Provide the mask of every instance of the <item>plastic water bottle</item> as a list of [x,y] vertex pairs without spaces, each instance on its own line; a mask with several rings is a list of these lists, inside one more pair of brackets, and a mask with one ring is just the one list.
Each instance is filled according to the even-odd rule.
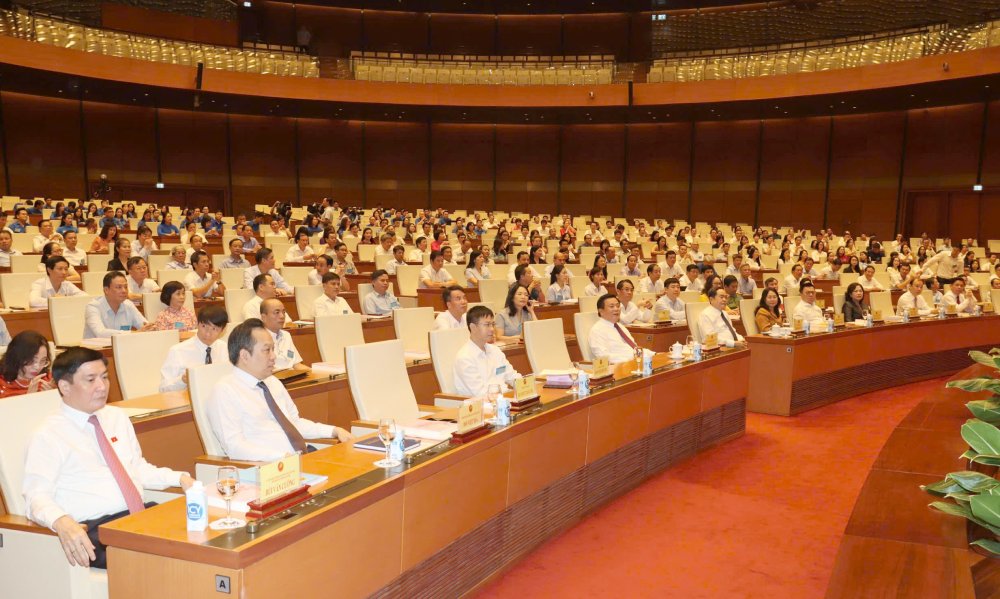
[[803,332],[805,335],[809,335],[811,331],[811,321],[807,319],[803,319]]
[[577,382],[577,393],[578,397],[584,397],[590,395],[589,373],[580,370]]
[[944,304],[939,304],[938,309],[938,319],[945,319],[946,317],[946,308]]
[[866,327],[869,328],[873,328],[874,324],[874,320],[873,316],[870,312],[867,314],[866,321]]
[[206,491],[201,481],[196,481],[185,491],[187,528],[188,531],[205,531],[208,525],[207,502],[207,496]]
[[982,306],[981,306],[977,304],[975,307],[975,316],[982,316],[983,312],[982,311]]
[[695,362],[700,362],[702,359],[702,346],[700,342],[695,341],[692,346],[692,357]]
[[390,442],[389,455],[390,459],[403,461],[405,454],[405,434],[400,430],[394,439]]
[[652,356],[651,352],[644,352],[642,364],[642,376],[650,376],[652,373]]
[[506,426],[511,424],[511,412],[510,399],[506,397],[502,396],[497,399],[496,425],[501,426]]
[[826,321],[826,328],[828,333],[833,333],[834,331],[834,323],[833,319],[827,318]]
[[909,323],[910,320],[909,311],[908,309],[904,309],[902,312],[902,323]]

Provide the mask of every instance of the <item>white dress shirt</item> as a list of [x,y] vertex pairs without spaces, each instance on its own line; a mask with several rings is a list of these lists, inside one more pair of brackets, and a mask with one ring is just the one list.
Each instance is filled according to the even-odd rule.
[[572,293],[570,285],[561,286],[557,283],[554,283],[549,286],[546,292],[546,303],[559,303],[572,298]]
[[445,310],[436,317],[433,330],[445,330],[459,328],[467,328],[467,313],[463,313],[460,319],[455,319],[449,310]]
[[685,288],[686,291],[691,291],[700,292],[704,290],[705,281],[700,276],[693,279],[693,280],[684,275],[680,281],[681,286]]
[[422,262],[424,253],[420,249],[416,248],[411,250],[407,256],[406,255],[406,260],[410,262]]
[[502,391],[506,391],[515,379],[521,376],[508,361],[504,353],[493,344],[486,344],[484,349],[480,349],[471,339],[459,351],[456,356],[453,367],[453,377],[457,394],[475,397],[485,397],[489,384],[498,384]]
[[465,275],[466,279],[473,279],[478,282],[479,281],[486,280],[491,278],[491,273],[484,263],[481,273],[474,268],[465,268]]
[[145,247],[138,239],[132,241],[132,256],[142,256],[148,263],[151,252],[157,250],[158,248],[155,241],[151,241],[151,244],[149,248]]
[[654,313],[664,310],[668,310],[670,319],[680,321],[686,320],[686,316],[685,303],[679,297],[673,301],[665,295],[658,299],[654,306]]
[[325,294],[321,294],[314,302],[314,317],[333,315],[352,314],[353,311],[344,298],[338,296],[336,300],[332,300]]
[[915,299],[911,292],[908,290],[902,294],[897,302],[896,311],[897,314],[901,315],[903,310],[909,310],[912,308],[916,307],[918,311],[918,315],[925,315],[930,314],[931,310],[922,296],[923,295],[918,295]]
[[807,321],[824,320],[824,313],[822,309],[814,303],[808,303],[803,300],[798,303],[793,311],[793,318],[801,318],[803,322]]
[[19,256],[24,255],[19,250],[11,248],[9,251],[0,250],[0,267],[11,267],[11,256]]
[[43,251],[44,247],[51,239],[43,235],[39,234],[33,238],[33,252],[39,253]]
[[[159,387],[159,392],[180,391],[187,388],[184,376],[190,368],[206,364],[205,360],[209,346],[205,345],[196,335],[186,340],[178,343],[170,348],[161,369],[161,379]],[[225,340],[219,339],[211,345],[213,365],[228,362],[227,346]]]
[[860,275],[857,281],[862,287],[866,291],[884,291],[885,289],[883,285],[876,279],[874,277],[870,280],[864,275]]
[[388,288],[385,293],[380,295],[374,291],[366,296],[364,302],[364,312],[370,316],[376,316],[391,315],[393,310],[401,307],[399,301]]
[[387,273],[391,275],[395,275],[399,266],[405,266],[407,262],[403,261],[399,261],[394,258],[385,264],[385,269]]
[[131,275],[126,275],[129,289],[129,293],[136,294],[150,293],[159,291],[160,289],[159,285],[152,279],[148,277],[144,279],[141,284],[134,280]]
[[72,251],[65,247],[63,250],[63,256],[73,267],[85,265],[87,262],[87,256],[85,251],[78,247]]
[[638,307],[635,303],[630,301],[626,304],[621,306],[620,315],[620,321],[623,325],[627,325],[637,321],[642,322],[651,322],[653,318],[654,314],[652,310]]
[[117,312],[113,312],[105,296],[101,296],[88,303],[85,309],[85,323],[84,338],[102,338],[130,332],[133,328],[138,330],[148,323],[145,318],[131,301],[126,299],[119,306]]
[[793,274],[790,274],[783,279],[783,290],[785,294],[795,295],[799,295],[799,286],[800,282],[805,275],[797,280]]
[[[704,342],[705,338],[708,334],[716,333],[718,342],[729,347],[734,347],[736,342],[744,341],[744,337],[737,332],[728,316],[718,309],[709,304],[701,313],[698,319],[700,338],[700,342]],[[728,327],[726,323],[730,323]],[[735,339],[733,334],[735,331]]]
[[935,275],[940,278],[949,279],[953,279],[963,274],[963,264],[961,258],[952,258],[950,249],[946,249],[931,257],[923,265],[924,270]]
[[424,280],[430,280],[431,282],[446,283],[452,280],[451,274],[443,267],[436,271],[432,265],[427,265],[421,269],[419,276],[419,288],[428,288]]
[[[277,289],[290,293],[294,293],[294,288],[288,284],[276,269],[272,268],[267,274],[271,276]],[[253,281],[261,272],[258,264],[246,269],[244,273],[244,288],[249,289],[253,289]]]
[[286,262],[302,262],[309,258],[312,258],[316,256],[314,249],[311,246],[307,245],[305,249],[301,249],[298,245],[293,245],[287,251],[284,260]]
[[[589,340],[593,357],[607,357],[610,363],[615,364],[635,360],[635,350],[622,337],[612,322],[603,318],[599,318],[589,332]],[[624,325],[620,325],[621,331],[635,343],[634,338]]]
[[960,302],[953,291],[950,290],[943,295],[943,301],[946,306],[955,306],[958,313],[962,313],[963,312],[973,314],[977,305],[977,301],[974,295],[968,294],[964,295]]
[[78,288],[72,283],[64,281],[58,290],[54,289],[49,277],[45,276],[33,282],[29,294],[29,307],[39,309],[44,309],[48,307],[47,298],[57,295],[66,296],[86,295],[83,291]]
[[184,262],[179,262],[175,260],[171,260],[164,265],[164,270],[192,270],[190,263],[186,261]]
[[302,362],[303,360],[296,347],[290,333],[284,330],[280,330],[276,333],[268,330],[274,342],[275,366],[275,370],[281,370],[289,368]]
[[[88,421],[90,415],[63,404],[58,411],[49,416],[33,434],[27,446],[22,490],[25,498],[27,518],[51,529],[54,522],[66,514],[79,523],[126,510],[127,506],[121,491],[105,461],[97,440],[95,428]],[[122,465],[138,489],[161,489],[179,485],[183,473],[153,466],[143,459],[140,446],[129,418],[123,410],[106,405],[95,413]]]
[[639,291],[643,293],[650,293],[661,294],[663,291],[663,282],[662,278],[654,282],[650,277],[643,277],[639,282]]
[[[275,419],[267,405],[262,388],[257,387],[258,379],[239,368],[234,368],[232,373],[222,378],[216,385],[207,406],[208,417],[212,429],[229,458],[242,460],[268,461],[278,459],[295,451],[284,431]],[[335,436],[334,426],[315,422],[299,417],[298,410],[287,391],[276,377],[270,376],[263,381],[273,397],[277,406],[304,438],[327,438]]]
[[207,271],[205,277],[199,277],[197,273],[192,271],[184,278],[184,284],[187,289],[192,291],[196,288],[199,288],[212,283],[206,292],[200,295],[195,295],[194,298],[210,298],[217,288],[219,284],[212,281],[212,273]]
[[595,286],[596,285],[592,282],[585,287],[584,294],[587,296],[595,296],[599,297],[608,293],[607,288],[603,284],[599,287]]
[[662,279],[675,278],[680,279],[685,276],[685,270],[676,260],[674,266],[669,266],[664,260],[658,263],[661,269]]

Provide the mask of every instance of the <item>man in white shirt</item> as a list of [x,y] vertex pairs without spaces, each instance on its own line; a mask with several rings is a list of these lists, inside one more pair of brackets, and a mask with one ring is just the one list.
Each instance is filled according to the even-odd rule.
[[228,339],[229,360],[234,366],[232,373],[222,378],[216,385],[207,406],[208,419],[228,458],[240,460],[272,461],[294,452],[307,453],[311,451],[304,439],[323,439],[335,437],[342,442],[352,440],[350,433],[338,427],[315,422],[299,417],[297,407],[280,381],[272,375],[275,364],[274,342],[271,334],[258,319],[250,319],[234,328]]
[[[589,335],[590,346],[594,357],[607,357],[610,363],[616,364],[635,360],[636,351],[639,347],[630,333],[620,322],[621,305],[617,297],[607,294],[598,299],[597,305],[599,318],[591,329]],[[651,353],[651,350],[643,350]]]
[[654,314],[664,311],[668,311],[670,320],[675,321],[682,321],[686,320],[686,314],[685,303],[679,297],[681,290],[679,282],[676,278],[671,277],[664,280],[664,295],[658,299],[654,306]]
[[728,316],[724,311],[728,300],[728,295],[724,288],[714,287],[706,291],[709,302],[709,306],[702,311],[698,319],[698,328],[701,342],[703,342],[708,334],[715,333],[719,344],[731,348],[738,346],[743,347],[746,343],[744,337],[737,332]]
[[546,276],[550,277],[555,266],[562,265],[571,279],[574,275],[567,269],[565,267],[568,260],[568,256],[565,252],[559,251],[554,254],[553,259],[553,263],[546,266],[545,271]]
[[974,314],[977,304],[977,299],[972,290],[966,288],[966,281],[962,278],[958,278],[952,283],[949,291],[943,295],[943,301],[946,306],[954,306],[957,313],[963,313]]
[[229,243],[230,257],[225,260],[220,264],[220,268],[241,268],[243,269],[250,268],[251,264],[243,256],[243,244],[242,240],[238,238],[233,238]]
[[333,315],[352,314],[353,311],[344,298],[339,297],[341,282],[341,277],[335,273],[328,272],[322,277],[323,293],[314,302],[314,317]]
[[788,295],[794,295],[798,293],[800,284],[803,278],[803,266],[797,263],[792,267],[791,274],[784,278],[782,292]]
[[[529,254],[525,251],[519,251],[516,256],[516,261],[511,263],[507,274],[507,281],[510,286],[517,281],[515,273],[516,268],[521,265],[527,265],[534,270],[529,264]],[[535,277],[538,277],[538,273],[535,271]]]
[[816,304],[816,290],[813,284],[808,279],[803,281],[800,290],[801,301],[798,303],[793,311],[792,318],[801,318],[803,322],[807,321],[812,322],[818,320],[824,320],[824,310]]
[[0,267],[11,267],[11,256],[19,256],[23,254],[20,251],[12,248],[12,233],[7,230],[2,230],[0,233]]
[[274,297],[263,301],[260,306],[260,319],[270,334],[274,343],[275,370],[284,370],[302,363],[302,358],[295,345],[291,334],[283,328],[289,318],[283,303]]
[[63,236],[65,245],[63,252],[63,256],[67,259],[71,266],[85,266],[87,262],[87,257],[85,251],[77,247],[78,241],[78,233],[71,231],[67,231]]
[[923,270],[936,276],[943,286],[952,282],[963,274],[963,263],[960,257],[961,247],[956,246],[942,251],[927,259],[923,265]]
[[885,289],[883,285],[878,280],[874,278],[875,270],[874,265],[868,265],[865,269],[863,274],[857,279],[857,281],[865,291],[884,291]]
[[833,261],[819,271],[819,278],[827,280],[839,280],[840,278],[842,262],[839,258],[834,258]]
[[686,273],[679,281],[682,287],[684,287],[686,291],[694,291],[699,292],[704,289],[704,278],[701,273],[700,268],[695,264],[688,264],[686,268]]
[[192,271],[187,274],[184,280],[184,284],[187,289],[191,290],[194,298],[201,299],[224,295],[225,288],[221,280],[221,272],[211,270],[211,261],[207,253],[203,251],[195,251],[191,258]]
[[52,220],[42,220],[39,223],[39,234],[34,237],[32,241],[33,249],[34,252],[41,253],[45,245],[51,241],[61,240],[62,236],[54,233]]
[[23,491],[27,518],[56,532],[70,565],[106,568],[105,548],[98,540],[99,525],[145,509],[141,494],[143,489],[162,489],[178,485],[186,490],[194,481],[190,474],[156,467],[145,461],[128,415],[118,408],[105,405],[111,383],[108,378],[106,361],[99,351],[82,347],[71,347],[58,356],[53,363],[52,375],[63,401],[59,411],[49,416],[33,434],[28,443],[24,465]]
[[308,232],[304,230],[300,230],[295,236],[295,245],[288,248],[284,261],[287,262],[313,262],[316,258],[315,250],[310,245],[310,238]]
[[663,282],[660,280],[661,272],[659,265],[655,263],[652,263],[647,266],[647,276],[642,278],[639,283],[640,292],[645,293],[654,293],[657,297],[661,297],[664,293],[664,289]]
[[[254,278],[252,289],[253,288],[255,295],[243,306],[242,313],[244,320],[248,320],[254,318],[260,318],[262,304],[264,300],[275,298],[277,294],[273,280],[270,275],[262,274]],[[290,318],[286,321],[290,323]]]
[[373,291],[365,297],[363,306],[364,308],[363,312],[370,316],[386,316],[391,315],[393,310],[401,307],[399,302],[390,289],[390,283],[388,273],[383,269],[378,269],[371,274],[371,282]]
[[128,273],[129,299],[140,301],[142,300],[142,294],[147,293],[156,292],[160,290],[160,286],[153,279],[148,276],[148,266],[146,260],[139,256],[132,256],[127,261],[126,266]]
[[694,263],[698,264],[703,263],[705,258],[704,253],[699,250],[699,243],[697,240],[693,240],[690,245],[690,248],[688,254],[689,259]]
[[419,283],[418,288],[442,288],[457,284],[447,270],[443,268],[445,260],[444,254],[440,251],[432,251],[429,264],[421,269],[419,277]]
[[647,300],[639,303],[639,304],[632,302],[634,291],[634,287],[630,280],[624,279],[617,283],[616,287],[617,291],[617,296],[620,306],[620,320],[624,325],[628,325],[634,322],[652,322],[654,315],[652,310],[653,303]]
[[190,368],[202,365],[223,363],[228,359],[226,346],[221,337],[228,323],[228,314],[222,306],[208,305],[200,310],[197,315],[197,327],[196,334],[190,338],[171,346],[161,369],[160,392],[179,391],[186,389],[188,385],[187,374]]
[[416,247],[412,250],[410,252],[406,259],[410,262],[422,263],[423,257],[427,250],[428,242],[426,237],[422,236],[417,238],[415,243]]
[[903,310],[909,310],[916,307],[919,316],[927,315],[931,313],[931,309],[927,304],[921,294],[924,287],[924,283],[922,279],[917,278],[910,281],[907,291],[902,294],[897,301],[896,310],[897,315],[901,315]]
[[[333,271],[342,276],[349,275],[358,274],[358,271],[350,257],[350,251],[345,243],[339,241],[334,247],[335,254],[332,265]],[[346,278],[343,282],[344,289],[349,289]]]
[[45,265],[47,275],[33,282],[29,295],[29,307],[35,309],[46,309],[48,305],[47,298],[52,297],[59,297],[85,295],[85,293],[67,280],[69,265],[68,261],[62,256],[52,256],[47,261]]
[[106,274],[103,279],[103,297],[93,299],[85,308],[85,321],[84,338],[103,338],[115,335],[128,333],[133,330],[146,331],[152,330],[153,325],[147,322],[145,318],[128,298],[128,284],[125,275],[115,270]]
[[391,275],[395,275],[396,271],[399,266],[404,266],[407,264],[404,259],[405,246],[398,245],[393,248],[393,258],[385,264],[385,270]]
[[147,226],[143,225],[137,231],[137,237],[132,243],[132,257],[141,257],[148,260],[152,252],[158,249],[156,244],[153,240],[152,230]]
[[388,255],[392,255],[393,234],[385,233],[380,236],[380,244],[375,247],[375,256]]
[[294,293],[293,287],[289,285],[275,268],[276,260],[272,250],[269,248],[262,247],[255,253],[256,261],[256,265],[245,270],[244,275],[244,288],[250,288],[256,276],[263,273],[270,275],[274,283],[276,290],[276,295],[280,296]]
[[485,397],[490,384],[497,384],[502,392],[508,390],[513,381],[521,376],[508,361],[505,355],[495,344],[495,325],[493,312],[485,306],[474,306],[466,315],[470,339],[457,353],[453,367],[453,378],[457,394],[475,397]]
[[743,262],[743,258],[742,254],[735,254],[731,256],[732,264],[727,267],[725,274],[728,275],[739,276],[741,266]]
[[466,314],[468,303],[466,296],[463,289],[456,285],[447,287],[443,290],[442,295],[447,310],[440,313],[435,319],[434,330],[443,330],[455,328],[461,328],[466,326]]
[[638,278],[642,277],[642,272],[638,265],[638,256],[631,254],[626,257],[626,263],[621,268],[620,274],[624,277],[631,277]]
[[668,250],[666,253],[664,262],[660,262],[661,271],[664,278],[675,278],[679,281],[684,275],[684,271],[682,267],[678,262],[677,257],[677,252],[673,250]]

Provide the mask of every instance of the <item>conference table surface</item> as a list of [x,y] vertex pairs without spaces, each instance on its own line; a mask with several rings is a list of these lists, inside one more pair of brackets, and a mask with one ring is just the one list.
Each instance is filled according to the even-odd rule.
[[[458,446],[443,445],[390,472],[373,466],[378,454],[355,449],[352,444],[339,444],[303,456],[303,471],[328,476],[309,503],[265,520],[255,536],[244,531],[189,533],[184,527],[184,501],[169,502],[102,527],[100,535],[109,546],[110,597],[165,596],[214,597],[215,575],[230,576],[233,594],[248,598],[301,595],[335,587],[339,597],[365,596],[378,593],[412,597],[433,588],[440,596],[455,596],[466,591],[546,538],[564,529],[590,510],[678,460],[742,434],[745,424],[744,400],[749,359],[747,350],[719,351],[699,363],[682,364],[658,355],[653,376],[633,376],[630,363],[617,366],[610,386],[581,399],[539,384],[539,409],[518,415],[513,425],[496,429],[480,439]],[[223,510],[209,508],[212,520]]]

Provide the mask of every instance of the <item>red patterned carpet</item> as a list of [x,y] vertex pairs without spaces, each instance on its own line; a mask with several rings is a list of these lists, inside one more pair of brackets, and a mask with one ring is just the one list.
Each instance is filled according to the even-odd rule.
[[891,431],[922,397],[945,383],[942,378],[860,396],[789,418],[748,414],[747,435],[672,468],[602,508],[560,536],[544,544],[478,593],[478,598],[511,597],[579,597],[583,596],[812,598],[824,595],[842,534],[865,476]]

